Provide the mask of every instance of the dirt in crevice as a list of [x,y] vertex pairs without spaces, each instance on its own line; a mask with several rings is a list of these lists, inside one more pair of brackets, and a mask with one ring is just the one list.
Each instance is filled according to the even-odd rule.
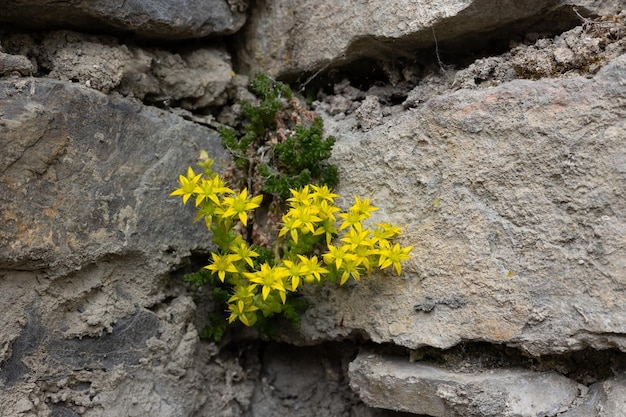
[[602,380],[613,377],[626,371],[626,352],[622,352],[617,349],[596,350],[592,348],[560,354],[554,354],[537,357],[531,357],[518,349],[502,345],[480,342],[471,342],[460,344],[445,350],[427,347],[411,351],[410,355],[411,361],[435,365],[452,371],[461,373],[480,372],[485,370],[514,368],[542,372],[554,371],[584,385],[589,385]]
[[571,6],[557,8],[547,13],[528,17],[499,28],[473,33],[467,33],[457,37],[445,36],[449,30],[445,27],[453,25],[452,20],[464,19],[464,16],[458,16],[429,29],[399,38],[387,39],[364,36],[353,43],[346,54],[355,58],[349,61],[339,60],[313,72],[282,75],[281,80],[289,83],[303,90],[327,89],[344,79],[349,79],[353,86],[362,90],[366,90],[375,85],[406,83],[414,85],[430,72],[466,68],[478,59],[505,54],[514,46],[528,41],[529,37],[553,38],[582,24],[581,18],[576,14]]
[[435,366],[461,374],[486,372],[496,369],[526,370],[538,372],[556,372],[586,386],[613,377],[626,371],[626,353],[614,349],[606,350],[589,349],[557,355],[530,357],[518,349],[501,345],[482,342],[463,343],[445,350],[427,347],[412,351],[394,344],[378,344],[358,338],[348,340],[328,342],[309,346],[296,346],[286,343],[255,339],[240,340],[222,346],[220,356],[226,355],[238,358],[240,369],[237,380],[251,380],[255,386],[245,404],[243,417],[256,417],[272,415],[341,417],[416,417],[416,415],[369,407],[363,403],[349,385],[348,366],[361,350],[391,357],[401,357],[406,359],[407,367],[413,362]]
[[[535,80],[573,76],[593,77],[603,66],[626,51],[626,10],[614,16],[586,17],[577,15],[570,9],[566,26],[555,28],[568,30],[548,31],[542,25],[529,26],[527,32],[504,35],[484,47],[473,46],[471,35],[464,40],[441,42],[415,53],[415,57],[399,56],[378,59],[366,58],[338,67],[330,68],[315,74],[301,74],[291,81],[295,90],[300,91],[313,105],[314,109],[324,112],[337,119],[341,119],[357,110],[366,97],[373,96],[380,103],[382,116],[418,106],[436,96],[462,89],[482,89],[519,79]],[[481,42],[492,39],[489,34],[482,34]]]
[[327,342],[313,346],[298,347],[284,343],[257,340],[230,344],[223,348],[239,358],[239,363],[243,371],[239,377],[254,381],[255,387],[250,398],[248,408],[242,415],[246,417],[257,417],[275,415],[284,415],[292,417],[306,417],[314,415],[320,417],[420,417],[414,414],[374,408],[365,405],[349,386],[348,365],[357,355],[361,341]]

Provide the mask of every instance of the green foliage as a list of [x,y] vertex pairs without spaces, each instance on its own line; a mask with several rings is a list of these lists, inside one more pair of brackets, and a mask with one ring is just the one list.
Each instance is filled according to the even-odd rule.
[[184,277],[185,280],[190,283],[199,287],[207,285],[212,284],[214,280],[212,274],[208,271],[204,269],[193,273],[186,274]]
[[281,173],[272,173],[267,165],[259,168],[265,179],[265,191],[278,195],[285,199],[289,197],[289,190],[301,188],[313,182],[313,178],[318,183],[334,187],[338,181],[338,172],[336,166],[320,164],[320,161],[326,160],[331,156],[332,148],[335,142],[335,138],[331,136],[324,138],[323,133],[323,123],[321,117],[316,117],[310,127],[300,125],[296,126],[295,133],[287,138],[284,142],[276,144],[274,148],[274,156]]
[[219,342],[222,338],[226,331],[229,325],[227,321],[223,316],[223,315],[216,312],[208,313],[208,325],[203,328],[199,334],[200,338],[214,341]]
[[290,174],[294,174],[302,170],[307,169],[311,172],[314,177],[319,177],[322,169],[317,162],[329,158],[335,141],[335,137],[323,138],[323,123],[321,117],[316,117],[310,127],[297,125],[295,135],[290,136],[285,142],[276,144],[274,151],[275,155],[282,165],[286,166],[285,171]]
[[264,136],[266,129],[275,127],[275,120],[276,114],[283,106],[282,99],[292,99],[292,90],[283,83],[273,81],[267,74],[262,73],[258,73],[252,81],[250,85],[251,90],[262,100],[257,107],[249,103],[243,103],[242,109],[250,121],[246,131],[252,131],[258,136]]
[[246,151],[255,138],[255,134],[249,133],[240,138],[237,138],[235,130],[229,127],[221,127],[217,130],[222,139],[222,144],[232,152],[236,165],[240,169],[244,169],[248,163],[248,159],[246,156]]
[[265,102],[270,103],[275,103],[283,97],[288,99],[292,97],[292,91],[286,84],[275,81],[265,73],[259,72],[255,76],[250,85],[252,91]]
[[[266,74],[258,73],[249,86],[259,99],[259,103],[255,105],[246,102],[241,105],[247,121],[240,136],[233,128],[225,127],[219,129],[223,144],[233,155],[237,168],[246,173],[239,183],[260,184],[260,188],[253,191],[269,194],[283,200],[289,198],[289,189],[301,188],[310,183],[321,184],[333,187],[338,183],[338,171],[336,167],[325,162],[330,157],[335,138],[331,136],[324,139],[322,119],[304,109],[293,95],[289,87],[282,83],[274,81]],[[265,153],[259,154],[258,149],[265,149]],[[254,178],[248,178],[251,172]]]

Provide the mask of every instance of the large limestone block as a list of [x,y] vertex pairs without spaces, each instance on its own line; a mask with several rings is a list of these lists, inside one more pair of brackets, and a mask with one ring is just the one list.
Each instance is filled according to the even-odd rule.
[[62,27],[84,30],[92,32],[96,29],[102,31],[129,32],[143,37],[165,39],[183,39],[235,33],[245,22],[245,11],[248,5],[247,0],[180,0],[174,1],[152,0],[137,0],[115,1],[85,0],[60,2],[55,0],[7,0],[0,3],[0,20],[5,28],[37,30]]
[[[0,81],[0,285],[0,306],[3,318],[0,328],[0,415],[23,416],[75,415],[90,416],[147,415],[162,416],[202,414],[213,415],[229,408],[228,403],[250,391],[250,382],[235,384],[226,378],[224,369],[233,361],[227,358],[219,364],[210,361],[211,352],[205,348],[196,351],[198,336],[194,326],[195,304],[190,297],[167,291],[165,277],[195,251],[208,252],[210,239],[209,231],[193,221],[193,210],[185,210],[179,198],[168,197],[186,166],[193,165],[200,149],[207,149],[223,168],[227,156],[215,131],[167,112],[116,96],[108,96],[82,85],[48,79],[19,78]],[[218,387],[214,393],[205,392],[207,384]]]
[[166,253],[180,248],[184,251],[207,244],[208,232],[190,221],[194,215],[167,195],[177,184],[178,175],[189,164],[193,163],[199,149],[206,148],[219,160],[226,157],[215,131],[183,120],[159,109],[143,106],[136,102],[108,96],[80,85],[50,80],[25,78],[0,82],[1,124],[0,146],[4,150],[0,158],[0,207],[2,211],[0,233],[0,269],[45,270],[49,276],[56,276],[79,269],[108,255],[122,256],[134,253],[150,255],[164,254],[152,262],[172,264]]
[[519,80],[477,91],[462,90],[433,98],[418,108],[385,118],[382,125],[360,133],[353,117],[339,122],[327,117],[328,133],[338,137],[333,160],[341,167],[340,195],[370,197],[379,208],[372,221],[389,221],[405,226],[402,244],[415,246],[401,276],[377,274],[352,285],[310,290],[311,302],[300,331],[307,342],[358,333],[377,342],[390,342],[411,348],[429,345],[443,349],[471,339],[517,346],[534,355],[565,352],[589,347],[626,349],[626,119],[626,54],[604,67],[593,79],[580,76],[540,81]]
[[571,3],[552,0],[499,1],[496,6],[492,1],[476,0],[393,0],[367,1],[269,0],[255,4],[246,27],[242,30],[239,55],[240,62],[252,71],[262,70],[278,76],[300,76],[302,72],[312,73],[327,68],[344,66],[360,58],[380,59],[394,57],[411,61],[416,58],[416,52],[431,47],[426,60],[435,60],[435,43],[466,42],[461,53],[467,52],[468,44],[488,46],[509,38],[514,31],[522,32],[538,22],[550,22],[544,29],[553,30],[562,25],[569,25],[577,19],[572,12],[557,12],[559,16],[545,17],[552,11]]
[[564,413],[558,415],[561,417],[621,417],[626,416],[626,373],[622,372],[614,377],[592,384],[587,391],[582,403]]
[[17,79],[0,83],[0,201],[0,304],[3,308],[5,326],[0,334],[0,361],[10,354],[11,342],[17,338],[28,320],[29,310],[49,328],[62,327],[64,336],[98,335],[110,330],[117,319],[134,314],[137,308],[150,306],[163,297],[163,277],[194,251],[208,251],[210,236],[208,231],[193,223],[193,212],[183,209],[181,202],[167,196],[177,185],[178,173],[194,161],[199,149],[206,148],[218,161],[226,157],[215,132],[155,108],[144,107],[133,101],[111,97],[79,85],[44,79]]

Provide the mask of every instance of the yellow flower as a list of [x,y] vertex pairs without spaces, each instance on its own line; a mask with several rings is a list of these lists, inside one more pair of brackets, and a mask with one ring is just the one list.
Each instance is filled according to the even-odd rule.
[[377,223],[376,226],[377,226],[375,234],[379,234],[381,238],[385,239],[389,239],[397,235],[401,234],[401,228],[397,226],[392,225],[389,223],[385,222],[383,223]]
[[213,215],[217,213],[217,206],[213,203],[208,201],[203,203],[202,203],[198,209],[196,216],[194,221],[198,221],[203,218],[205,219],[205,223],[210,230],[213,219]]
[[325,185],[321,186],[311,185],[311,187],[314,191],[313,195],[316,200],[326,201],[332,203],[334,202],[334,198],[339,196],[338,194],[334,194],[331,189],[330,189]]
[[370,205],[369,197],[361,201],[355,194],[355,203],[350,209],[350,211],[354,211],[359,213],[365,216],[365,218],[371,217],[371,212],[379,209]]
[[378,253],[379,251],[370,246],[360,245],[352,249],[354,250],[354,258],[356,261],[357,265],[363,265],[366,269],[369,274],[372,270],[370,263],[370,257]]
[[251,302],[253,297],[256,295],[254,291],[256,285],[243,284],[239,284],[235,286],[233,291],[233,295],[229,298],[228,303],[232,303],[236,301],[243,301],[247,303]]
[[288,260],[284,260],[283,263],[289,275],[290,279],[291,287],[291,291],[296,291],[300,283],[302,276],[306,275],[307,270],[304,264],[300,262],[293,262]]
[[213,263],[203,268],[210,270],[214,273],[217,273],[220,280],[224,283],[226,272],[235,273],[239,272],[233,264],[233,255],[229,254],[219,255],[212,251]]
[[259,271],[244,274],[249,281],[256,284],[261,285],[263,300],[266,300],[271,290],[273,289],[278,291],[284,305],[286,298],[286,291],[282,280],[287,277],[288,273],[286,269],[282,267],[270,267],[267,263],[263,263]]
[[251,326],[255,323],[256,319],[256,315],[255,311],[259,308],[253,305],[245,303],[242,299],[234,303],[229,304],[229,309],[231,313],[227,322],[231,323],[237,319],[247,326]]
[[349,250],[348,246],[345,245],[338,247],[328,244],[328,252],[323,255],[324,262],[328,265],[334,264],[337,269],[341,268],[343,262],[347,260],[354,261],[356,258],[354,254],[348,252]]
[[315,204],[318,209],[317,215],[323,220],[331,220],[335,222],[336,218],[333,213],[341,210],[339,208],[329,203],[329,202],[325,200]]
[[188,200],[195,192],[196,187],[198,182],[202,176],[202,174],[196,174],[191,167],[188,167],[187,176],[180,175],[179,180],[181,187],[173,191],[170,196],[183,195],[183,203],[186,204]]
[[309,282],[313,282],[315,278],[319,283],[321,280],[321,274],[330,273],[327,269],[322,267],[318,260],[317,256],[315,256],[308,258],[302,255],[298,255],[301,261],[306,272],[305,281]]
[[327,219],[315,230],[314,235],[318,235],[325,234],[326,236],[326,242],[329,246],[333,238],[337,233],[337,229],[335,225],[331,220]]
[[366,217],[359,212],[355,211],[349,211],[346,213],[339,213],[339,217],[344,219],[339,229],[342,230],[348,227],[354,226],[358,224]]
[[340,231],[347,227],[356,225],[365,219],[371,217],[371,212],[379,209],[370,205],[369,198],[365,199],[362,201],[355,195],[355,202],[346,213],[340,213],[339,217],[343,218],[344,220],[340,226]]
[[291,194],[292,192],[293,197],[287,199],[287,201],[291,202],[291,207],[295,207],[299,205],[310,205],[313,200],[313,195],[309,191],[309,185],[307,185],[299,191],[294,189],[290,189]]
[[232,253],[232,259],[236,261],[241,260],[245,261],[250,267],[254,266],[252,258],[260,256],[258,253],[250,249],[245,242],[239,242],[238,245],[234,245],[229,248]]
[[356,281],[360,281],[361,271],[357,262],[353,260],[348,260],[343,263],[341,269],[342,273],[340,281],[340,285],[342,285],[352,276]]
[[283,226],[280,231],[278,236],[281,237],[288,233],[289,233],[293,241],[297,244],[298,242],[298,226],[296,225],[297,219],[288,214],[283,216],[282,221],[283,219]]
[[393,265],[398,275],[400,275],[401,271],[401,261],[409,259],[409,254],[413,247],[414,246],[410,246],[402,248],[397,243],[392,247],[388,244],[384,245],[385,247],[381,248],[379,251],[380,256],[379,261],[379,268],[384,269],[388,267]]
[[316,214],[317,208],[312,206],[300,206],[290,210],[291,216],[296,219],[294,226],[302,230],[306,233],[307,231],[311,233],[315,233],[315,223],[322,221]]
[[250,199],[247,198],[247,190],[245,187],[237,196],[224,198],[224,204],[227,208],[222,215],[223,217],[228,218],[237,216],[246,227],[247,225],[247,211],[252,210],[260,206],[262,199],[262,195],[256,196]]
[[377,243],[381,246],[387,245],[390,239],[397,235],[401,233],[400,227],[393,226],[388,223],[378,223],[376,228],[372,231],[371,241],[375,244]]
[[350,231],[347,236],[341,239],[343,241],[347,243],[352,250],[356,250],[357,247],[362,246],[374,246],[370,238],[370,233],[369,229],[362,230],[362,226],[359,222],[350,229]]
[[200,183],[196,185],[194,191],[197,195],[196,202],[196,206],[200,205],[205,199],[209,200],[216,204],[217,206],[221,205],[218,194],[235,193],[230,188],[226,187],[224,182],[222,180],[218,175],[214,175],[212,179],[203,179]]

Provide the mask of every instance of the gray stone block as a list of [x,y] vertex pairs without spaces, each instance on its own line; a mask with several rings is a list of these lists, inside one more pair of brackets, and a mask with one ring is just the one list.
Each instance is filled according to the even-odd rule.
[[371,406],[438,417],[521,417],[554,416],[568,409],[579,395],[578,383],[554,372],[535,372],[527,370],[509,369],[489,369],[479,372],[456,372],[430,365],[409,362],[407,358],[399,358],[387,357],[374,354],[362,353],[350,364],[349,373],[351,385],[365,403]]
[[218,0],[199,1],[189,0],[168,1],[156,0],[131,0],[119,2],[94,0],[84,0],[68,2],[60,2],[52,0],[27,1],[23,0],[7,0],[0,3],[0,20],[6,28],[36,30],[64,27],[88,31],[105,31],[121,33],[132,33],[146,38],[175,39],[197,38],[214,35],[221,35],[234,33],[244,24],[246,17],[244,13],[248,6],[247,0],[230,1]]

